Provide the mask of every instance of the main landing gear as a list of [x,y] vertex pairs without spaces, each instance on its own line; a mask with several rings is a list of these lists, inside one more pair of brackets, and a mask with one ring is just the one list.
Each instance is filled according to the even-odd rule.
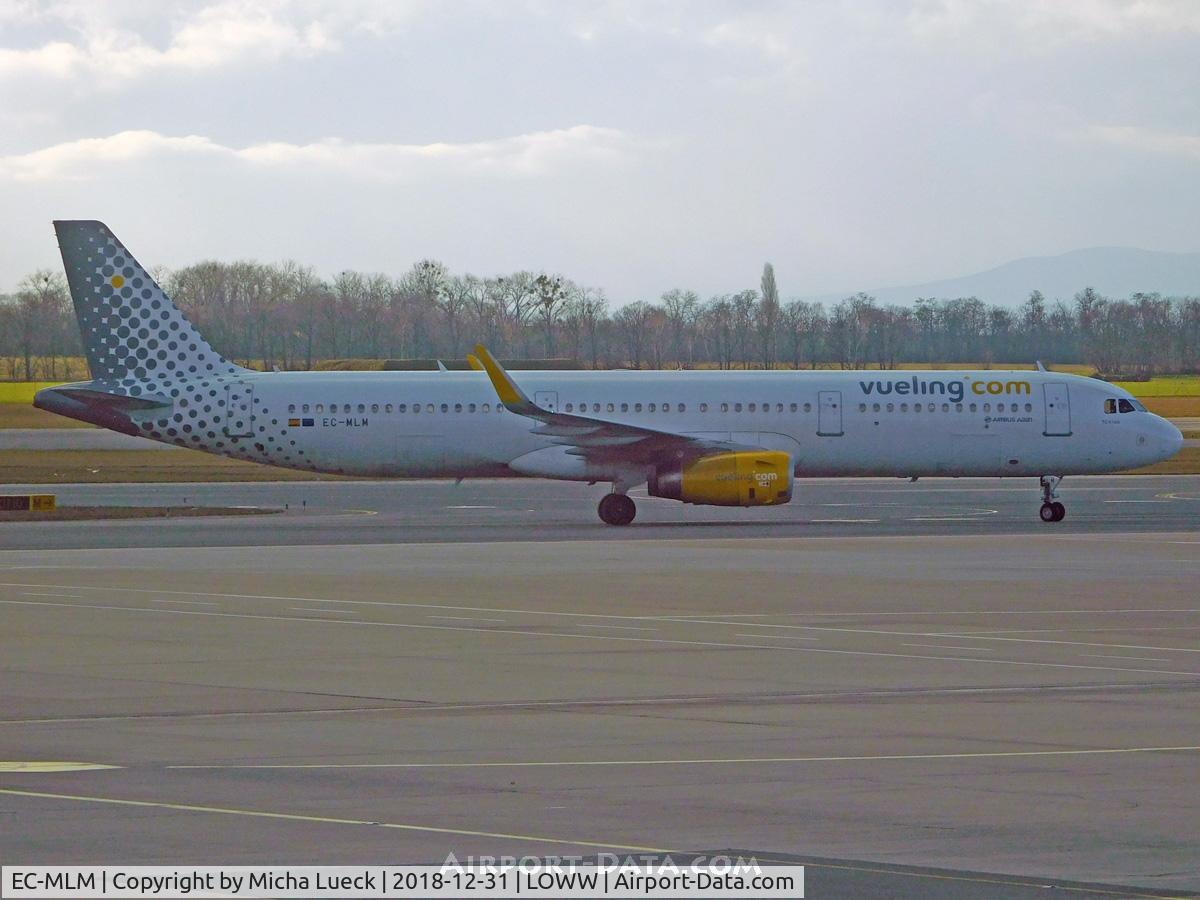
[[633,500],[624,493],[613,492],[606,495],[600,500],[598,508],[599,516],[604,523],[614,526],[626,526],[632,522],[636,514],[636,506]]
[[1047,523],[1058,522],[1064,520],[1066,512],[1064,504],[1057,500],[1057,486],[1062,481],[1062,476],[1041,476],[1040,481],[1043,497],[1043,502],[1039,514],[1042,521]]

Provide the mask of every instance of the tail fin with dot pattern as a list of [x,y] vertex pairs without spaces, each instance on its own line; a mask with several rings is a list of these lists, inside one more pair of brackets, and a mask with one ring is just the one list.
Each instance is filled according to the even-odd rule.
[[102,222],[70,220],[54,224],[92,378],[116,395],[165,395],[183,383],[246,372],[217,353],[147,272]]

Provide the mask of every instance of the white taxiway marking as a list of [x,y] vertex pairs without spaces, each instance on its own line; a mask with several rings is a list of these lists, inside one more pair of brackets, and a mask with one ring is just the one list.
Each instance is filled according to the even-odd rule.
[[219,606],[216,602],[190,600],[172,600],[151,598],[150,602],[154,603],[169,604],[183,604],[192,605]]
[[499,623],[503,623],[506,621],[502,619],[475,617],[449,616],[437,615],[428,615],[427,618],[444,620],[465,621],[473,621]]
[[[38,601],[0,600],[0,604],[23,605],[132,612],[232,618],[261,621],[280,621],[313,624],[337,624],[378,628],[384,627],[419,630],[446,630],[469,631],[491,636],[510,635],[530,636],[544,639],[549,636],[578,640],[624,641],[677,646],[692,646],[747,650],[765,650],[939,661],[949,660],[981,664],[1102,671],[1121,671],[1133,673],[1175,675],[1192,678],[1200,677],[1200,672],[1150,669],[1044,662],[910,654],[861,650],[783,646],[776,644],[747,644],[728,642],[674,639],[617,635],[599,635],[558,632],[553,634],[515,629],[497,629],[466,626],[422,624],[340,619],[319,619],[274,615],[168,609]],[[834,631],[842,629],[816,629]]]
[[623,630],[630,630],[650,632],[656,631],[655,628],[639,626],[621,626],[593,624],[582,624],[577,627],[585,628],[600,629]]
[[1169,662],[1168,658],[1154,658],[1130,656],[1114,655],[1086,654],[1080,654],[1081,657],[1126,660],[1154,661],[1163,662]]
[[814,637],[783,635],[735,633],[734,636],[746,637],[754,639],[759,639],[766,638],[784,640],[809,641],[813,642],[821,640],[820,638]]
[[993,649],[989,648],[935,644],[915,643],[902,643],[901,646],[962,650],[977,652],[997,652]]
[[226,764],[168,765],[163,768],[172,769],[369,769],[385,768],[408,769],[442,768],[453,769],[494,768],[660,766],[695,765],[903,761],[1041,757],[1126,754],[1200,751],[1200,745],[1185,746],[1016,751],[987,751],[952,753],[827,756],[709,758],[608,760],[567,760],[458,763],[422,762],[412,763],[321,763],[299,764]]
[[494,838],[518,841],[526,845],[544,843],[559,845],[598,847],[660,854],[673,852],[667,849],[634,846],[602,841],[576,840],[530,835],[428,826],[412,824],[348,819],[329,817],[156,801],[136,800],[84,795],[77,795],[9,789],[0,789],[0,795],[15,796],[56,800],[68,800],[136,807],[263,818],[312,823],[363,826],[440,834],[447,834]]
[[338,610],[327,608],[306,608],[288,607],[287,609],[291,611],[298,611],[318,613],[337,613]]
[[64,599],[83,599],[83,595],[73,594],[52,593],[34,592],[21,592],[21,596],[50,597]]
[[486,509],[497,509],[497,506],[487,505],[454,505],[445,507],[445,509],[452,510],[463,510]]

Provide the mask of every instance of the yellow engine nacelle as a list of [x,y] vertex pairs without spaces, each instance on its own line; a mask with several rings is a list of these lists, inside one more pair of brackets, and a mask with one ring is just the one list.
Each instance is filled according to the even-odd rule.
[[793,475],[789,453],[775,451],[757,452],[731,452],[702,457],[683,464],[669,464],[658,466],[648,483],[648,493],[653,496],[677,500],[693,504],[731,506],[754,506],[784,504],[791,500]]

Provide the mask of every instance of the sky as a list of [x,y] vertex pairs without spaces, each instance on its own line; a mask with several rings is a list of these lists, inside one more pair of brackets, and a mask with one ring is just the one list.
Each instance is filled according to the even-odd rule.
[[1101,245],[1200,251],[1200,3],[1195,0],[807,0],[803,2],[412,2],[237,0],[209,3],[162,0],[0,1],[0,292],[35,268],[60,266],[50,221],[56,217],[104,220],[145,265],[178,267],[203,259],[296,260],[327,276],[348,268],[400,275],[420,258],[437,258],[454,271],[489,275],[521,269],[554,272],[605,291],[616,305],[684,286],[707,296],[756,286],[764,261],[774,263],[782,296],[806,296],[959,276],[1017,258]]

